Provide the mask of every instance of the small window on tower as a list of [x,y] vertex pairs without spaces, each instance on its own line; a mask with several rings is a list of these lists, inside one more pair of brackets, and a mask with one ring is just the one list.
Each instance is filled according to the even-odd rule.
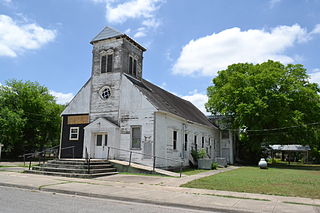
[[132,67],[133,68],[132,66],[133,64],[133,59],[130,55],[129,60],[129,74],[132,75],[133,71]]
[[137,60],[135,59],[131,56],[129,56],[129,74],[135,77],[137,76]]
[[103,55],[101,58],[101,73],[105,73],[106,71],[106,55]]
[[107,72],[112,72],[113,64],[113,55],[111,54],[112,55],[108,55],[107,58]]
[[135,76],[136,78],[137,74],[137,61],[138,60],[134,59],[133,68],[133,76]]

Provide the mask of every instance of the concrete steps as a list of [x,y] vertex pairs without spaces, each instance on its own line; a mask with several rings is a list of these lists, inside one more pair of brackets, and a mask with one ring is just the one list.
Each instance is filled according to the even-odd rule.
[[90,166],[84,159],[72,159],[74,160],[66,159],[62,159],[56,160],[49,161],[43,165],[39,166],[35,166],[30,170],[24,172],[35,174],[49,175],[69,177],[88,178],[93,178],[97,177],[110,175],[117,174],[116,170],[108,161],[104,160],[94,159],[90,161]]

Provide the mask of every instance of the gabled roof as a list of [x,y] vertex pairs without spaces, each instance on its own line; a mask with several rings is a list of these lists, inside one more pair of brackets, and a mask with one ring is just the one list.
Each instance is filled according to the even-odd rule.
[[131,38],[125,34],[118,31],[114,29],[109,27],[105,27],[99,34],[92,39],[90,43],[93,44],[95,42],[108,39],[115,38],[125,38],[138,47],[143,51],[145,51],[147,50],[138,43]]
[[157,109],[163,111],[171,113],[190,121],[211,127],[215,127],[214,126],[200,110],[191,103],[177,96],[170,93],[151,83],[143,79],[140,81],[128,75],[124,75],[147,97],[147,98]]
[[98,35],[94,37],[90,43],[94,43],[93,42],[102,40],[109,39],[115,37],[125,35],[109,27],[105,27]]

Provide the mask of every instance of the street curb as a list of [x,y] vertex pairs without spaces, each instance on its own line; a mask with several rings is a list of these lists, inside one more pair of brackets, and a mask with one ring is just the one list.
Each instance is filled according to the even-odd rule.
[[236,210],[224,208],[208,207],[195,206],[191,205],[175,203],[165,202],[146,200],[145,199],[131,198],[122,197],[109,195],[105,195],[90,193],[72,191],[56,189],[52,189],[43,187],[43,188],[28,186],[15,184],[1,183],[0,182],[0,186],[7,187],[23,189],[32,190],[42,191],[47,192],[63,194],[71,195],[75,195],[85,197],[87,197],[105,199],[130,202],[148,204],[150,204],[162,206],[173,207],[189,209],[207,211],[216,211],[226,213],[240,213],[251,212],[248,210]]

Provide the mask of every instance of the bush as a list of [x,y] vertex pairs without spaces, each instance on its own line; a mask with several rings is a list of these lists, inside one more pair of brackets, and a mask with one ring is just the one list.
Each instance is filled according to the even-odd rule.
[[216,170],[218,167],[218,163],[217,162],[213,162],[211,165],[211,169],[214,170]]
[[198,154],[198,152],[196,150],[192,149],[191,152],[191,154],[194,160],[197,161],[199,157]]
[[198,152],[198,158],[205,158],[206,157],[206,153],[205,149],[200,149]]

